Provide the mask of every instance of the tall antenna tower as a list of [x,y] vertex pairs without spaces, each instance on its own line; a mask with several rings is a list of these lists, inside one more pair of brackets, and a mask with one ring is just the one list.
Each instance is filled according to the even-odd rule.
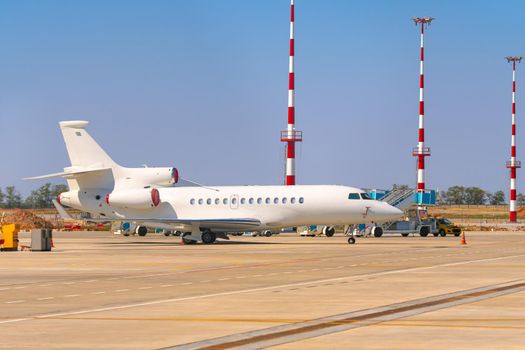
[[424,117],[425,113],[424,102],[424,33],[425,27],[428,27],[435,18],[430,17],[414,17],[412,19],[416,25],[421,27],[420,63],[420,85],[419,108],[419,122],[418,143],[417,147],[413,148],[412,155],[417,157],[417,181],[418,201],[418,205],[422,205],[423,198],[423,194],[425,190],[425,179],[424,175],[425,169],[425,157],[430,156],[430,148],[424,145],[425,138],[424,125]]
[[302,142],[302,131],[295,130],[295,104],[294,97],[295,93],[294,58],[294,0],[291,0],[290,15],[290,40],[289,63],[289,78],[288,101],[288,125],[287,130],[281,131],[280,136],[281,142],[286,142],[286,166],[285,185],[295,185],[296,181],[295,166],[295,142]]
[[520,63],[522,56],[509,56],[505,59],[512,64],[512,110],[511,143],[511,156],[510,160],[506,162],[506,167],[510,169],[510,187],[509,214],[510,222],[516,223],[517,219],[516,192],[516,169],[521,167],[521,162],[516,159],[516,106],[515,102],[516,80],[516,63]]

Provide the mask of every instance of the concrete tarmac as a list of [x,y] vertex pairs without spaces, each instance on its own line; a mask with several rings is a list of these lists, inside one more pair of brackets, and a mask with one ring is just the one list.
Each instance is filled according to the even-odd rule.
[[[348,245],[344,236],[314,238],[285,235],[270,237],[237,237],[211,245],[182,245],[179,238],[154,235],[143,237],[125,237],[105,232],[56,232],[54,236],[55,249],[51,252],[0,252],[0,324],[3,335],[0,348],[87,349],[257,349],[442,349],[446,347],[472,349],[524,349],[525,334],[525,232],[467,232],[467,246],[460,245],[459,237],[400,237],[358,238],[356,245]],[[20,234],[21,244],[29,244],[29,234]]]

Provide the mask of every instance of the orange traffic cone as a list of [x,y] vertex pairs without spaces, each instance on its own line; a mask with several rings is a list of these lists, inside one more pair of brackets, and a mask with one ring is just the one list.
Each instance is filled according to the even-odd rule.
[[465,233],[463,230],[461,237],[461,245],[467,245],[465,234]]

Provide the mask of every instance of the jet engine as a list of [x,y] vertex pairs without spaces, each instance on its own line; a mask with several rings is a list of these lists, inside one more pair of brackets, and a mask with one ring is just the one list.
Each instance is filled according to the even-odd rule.
[[125,168],[122,173],[122,176],[119,180],[119,186],[128,188],[135,187],[140,187],[156,185],[157,186],[171,186],[179,182],[179,173],[176,167],[146,167],[144,168]]
[[136,209],[147,209],[157,207],[160,203],[160,196],[159,191],[155,188],[150,188],[146,189],[140,189],[118,190],[106,195],[106,203],[112,207],[116,207]]

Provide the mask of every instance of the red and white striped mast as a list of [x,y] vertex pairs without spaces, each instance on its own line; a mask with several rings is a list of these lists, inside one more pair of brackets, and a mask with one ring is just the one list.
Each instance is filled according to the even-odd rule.
[[425,137],[424,126],[424,58],[424,31],[425,27],[429,26],[434,18],[430,17],[414,17],[412,19],[417,27],[420,24],[421,28],[420,64],[420,85],[419,108],[419,123],[418,142],[418,146],[414,148],[412,153],[417,159],[417,180],[418,202],[421,206],[423,198],[423,194],[425,190],[425,180],[424,176],[425,166],[425,157],[430,156],[430,148],[424,146]]
[[295,93],[294,72],[294,0],[291,0],[290,15],[290,34],[289,69],[288,107],[288,125],[287,130],[281,132],[280,139],[281,137],[281,142],[286,142],[286,166],[285,185],[295,185],[296,180],[295,167],[295,142],[302,142],[302,132],[295,130],[295,101],[294,97]]
[[512,115],[511,138],[511,156],[510,161],[507,161],[506,165],[510,170],[510,187],[509,214],[510,222],[516,223],[517,219],[516,192],[516,169],[521,167],[521,162],[516,160],[516,106],[515,102],[516,80],[516,63],[520,62],[522,58],[521,56],[508,56],[506,58],[509,63],[512,63]]

